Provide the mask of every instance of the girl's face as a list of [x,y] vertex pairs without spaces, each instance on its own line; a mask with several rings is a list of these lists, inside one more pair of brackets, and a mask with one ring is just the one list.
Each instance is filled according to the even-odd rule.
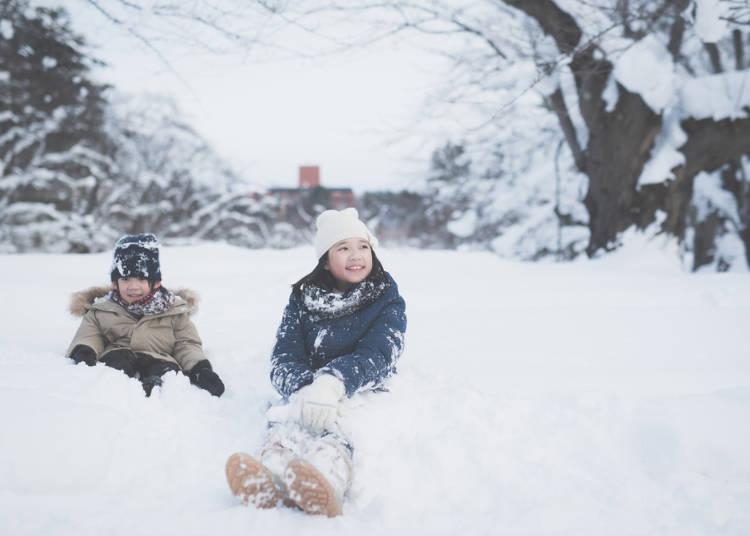
[[337,289],[345,292],[349,287],[362,281],[368,277],[372,270],[372,250],[368,241],[361,238],[350,238],[339,241],[328,250],[328,257],[325,267],[331,274],[336,282]]
[[[129,304],[133,303],[142,299],[150,293],[151,289],[148,280],[140,278],[133,277],[129,278],[119,278],[116,283],[118,292],[124,301]],[[161,283],[157,282],[154,285],[154,289],[159,288],[160,284]]]

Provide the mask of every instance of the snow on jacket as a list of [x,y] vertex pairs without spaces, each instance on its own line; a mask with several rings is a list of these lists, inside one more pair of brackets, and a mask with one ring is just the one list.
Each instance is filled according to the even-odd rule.
[[136,319],[120,305],[106,297],[111,289],[107,287],[93,287],[73,294],[69,311],[76,316],[83,316],[82,321],[66,353],[68,358],[77,345],[86,345],[94,350],[98,361],[113,349],[128,348],[135,352],[145,353],[159,359],[178,364],[183,371],[187,372],[199,361],[206,359],[202,349],[202,342],[194,325],[190,319],[190,315],[197,310],[197,296],[192,291],[184,289],[175,292],[176,297],[174,305],[165,312]]
[[313,287],[319,294],[311,300],[310,287],[304,288],[301,296],[292,292],[282,318],[272,356],[271,381],[277,391],[286,398],[304,386],[312,382],[316,375],[324,373],[333,374],[344,382],[348,397],[358,391],[377,388],[395,371],[396,362],[403,349],[406,324],[405,303],[394,280],[387,273],[385,280],[376,285],[367,280],[340,294]]

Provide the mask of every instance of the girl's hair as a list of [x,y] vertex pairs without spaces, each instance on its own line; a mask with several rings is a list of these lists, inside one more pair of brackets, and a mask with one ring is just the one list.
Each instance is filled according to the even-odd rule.
[[[294,295],[300,296],[304,286],[311,285],[317,286],[332,291],[336,288],[336,282],[330,271],[325,269],[325,265],[328,260],[328,251],[320,257],[316,266],[311,272],[292,285]],[[371,247],[372,259],[372,269],[366,280],[372,280],[378,282],[386,279],[386,273],[380,261],[377,257],[374,250]]]

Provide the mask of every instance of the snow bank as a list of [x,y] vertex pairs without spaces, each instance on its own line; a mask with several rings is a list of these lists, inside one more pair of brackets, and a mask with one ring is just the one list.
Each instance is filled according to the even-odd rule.
[[78,323],[65,312],[70,292],[104,281],[110,255],[7,255],[0,257],[0,292],[7,307],[0,308],[0,417],[4,427],[0,444],[0,525],[6,534],[107,535],[390,534],[743,534],[750,531],[750,427],[750,365],[747,359],[747,325],[750,318],[750,277],[737,274],[687,274],[661,261],[668,255],[652,241],[624,257],[562,265],[507,263],[488,253],[395,250],[379,252],[385,267],[394,274],[406,299],[409,322],[406,350],[389,392],[352,400],[349,409],[355,447],[355,481],[342,518],[314,519],[292,510],[259,511],[242,507],[229,495],[223,473],[224,461],[234,450],[253,450],[260,444],[266,402],[274,396],[268,378],[268,357],[290,284],[310,269],[311,250],[249,251],[215,244],[162,250],[166,286],[195,288],[201,295],[201,309],[195,320],[209,356],[228,389],[219,400],[190,385],[185,376],[173,375],[147,400],[137,382],[105,367],[76,366],[61,356]]
[[675,83],[674,76],[674,66],[669,52],[663,44],[653,35],[649,35],[634,44],[623,53],[615,64],[614,73],[616,80],[631,92],[640,94],[650,108],[659,114],[669,103],[673,97]]
[[750,105],[750,70],[746,70],[686,79],[681,85],[678,98],[683,112],[683,116],[698,119],[711,118],[715,120],[743,118],[747,116],[747,109]]
[[679,149],[687,140],[687,136],[680,126],[682,121],[689,118],[721,120],[745,118],[750,104],[750,70],[745,70],[701,77],[681,79],[679,89],[675,94],[672,103],[664,110],[663,127],[655,142],[651,157],[645,166],[639,180],[639,185],[658,183],[674,177],[672,170],[683,163],[685,159],[684,154]]
[[651,157],[645,165],[638,182],[638,186],[649,184],[660,183],[668,179],[675,178],[672,170],[685,163],[685,155],[677,149],[687,141],[687,136],[680,124],[682,119],[680,108],[670,107],[664,115],[663,126],[655,142]]

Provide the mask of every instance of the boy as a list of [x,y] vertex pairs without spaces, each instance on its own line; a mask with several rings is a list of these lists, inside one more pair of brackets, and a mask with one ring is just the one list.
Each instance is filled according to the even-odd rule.
[[73,295],[70,308],[72,314],[83,317],[81,324],[65,355],[77,363],[83,362],[90,366],[101,362],[141,381],[147,398],[154,387],[162,384],[162,376],[167,372],[180,370],[187,375],[192,383],[218,397],[225,391],[223,383],[203,354],[201,340],[189,316],[197,307],[197,298],[191,291],[181,290],[174,293],[162,286],[159,258],[159,243],[152,233],[122,236],[115,244],[110,275],[111,287],[93,287]]

